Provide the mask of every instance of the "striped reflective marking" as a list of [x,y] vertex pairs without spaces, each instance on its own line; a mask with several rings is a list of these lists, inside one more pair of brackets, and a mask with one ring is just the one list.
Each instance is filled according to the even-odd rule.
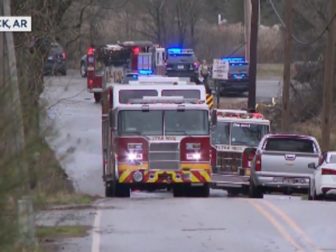
[[214,99],[213,95],[209,94],[207,94],[206,97],[206,102],[210,109],[212,109],[214,106]]

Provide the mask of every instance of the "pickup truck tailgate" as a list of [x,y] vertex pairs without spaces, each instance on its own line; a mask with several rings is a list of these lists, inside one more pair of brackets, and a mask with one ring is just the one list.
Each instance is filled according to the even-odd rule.
[[270,172],[275,173],[273,172],[286,173],[313,173],[313,170],[308,168],[308,163],[318,163],[319,155],[314,153],[286,153],[278,151],[263,151],[261,155],[261,172]]

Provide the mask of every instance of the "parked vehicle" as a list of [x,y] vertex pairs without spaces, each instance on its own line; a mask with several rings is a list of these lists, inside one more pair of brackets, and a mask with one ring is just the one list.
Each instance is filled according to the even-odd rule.
[[82,56],[80,62],[80,74],[84,79],[87,75],[87,56],[86,54]]
[[44,66],[43,71],[44,75],[54,75],[58,74],[65,75],[67,74],[66,55],[66,54],[63,48],[59,43],[55,42],[54,42],[50,44],[50,48],[47,59],[44,63]]
[[214,188],[219,188],[227,190],[229,196],[234,196],[240,193],[247,194],[249,189],[250,169],[249,154],[244,150],[251,148],[256,148],[264,135],[269,133],[270,129],[270,121],[264,118],[263,114],[257,113],[249,113],[244,110],[217,110],[217,123],[215,127],[212,127],[212,180],[211,186]]
[[243,57],[226,57],[222,59],[229,62],[229,68],[228,79],[226,80],[219,80],[218,82],[220,94],[242,94],[248,91],[249,87],[249,64],[247,60]]
[[130,189],[153,190],[163,188],[172,188],[174,196],[191,195],[189,194],[205,197],[209,196],[209,184],[211,180],[209,118],[209,108],[205,102],[205,90],[204,86],[189,83],[185,83],[177,78],[156,76],[140,77],[137,81],[132,81],[127,85],[113,83],[113,79],[106,79],[106,90],[102,91],[108,99],[102,101],[103,114],[102,118],[103,174],[107,197],[130,197]]
[[308,167],[314,169],[314,178],[311,192],[310,199],[322,199],[328,196],[336,196],[336,151],[331,151],[323,154],[319,164],[316,167],[316,163],[310,163]]
[[192,49],[172,48],[168,48],[167,51],[166,70],[166,74],[167,76],[178,77],[186,77],[190,78],[190,80],[197,83],[199,82],[198,77],[198,62],[194,52]]
[[317,140],[313,137],[305,135],[287,134],[267,134],[261,141],[256,151],[251,167],[251,174],[249,192],[250,197],[255,198],[262,198],[265,192],[279,191],[284,193],[303,192],[310,194],[311,185],[313,177],[313,170],[308,168],[308,164],[313,163],[318,163],[319,159],[321,156],[321,151]]
[[[131,77],[137,77],[133,74],[140,75],[149,75],[162,72],[163,64],[164,52],[163,48],[159,48],[149,41],[124,41],[126,42],[115,44],[109,44],[96,48],[90,47],[87,52],[86,63],[87,88],[89,92],[94,94],[95,101],[98,102],[101,100],[101,93],[103,89],[103,77],[105,74],[109,77],[113,78],[115,83],[127,83]],[[110,73],[105,73],[105,69],[104,66],[109,66]]]

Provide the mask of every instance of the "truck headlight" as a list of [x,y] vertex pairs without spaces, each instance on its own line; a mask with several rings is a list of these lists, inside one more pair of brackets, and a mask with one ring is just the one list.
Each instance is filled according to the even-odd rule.
[[131,152],[127,154],[127,158],[129,162],[130,161],[142,160],[143,157],[141,153],[139,153]]
[[188,160],[195,160],[197,161],[201,159],[201,153],[199,152],[196,152],[192,153],[187,153],[186,157],[187,157]]

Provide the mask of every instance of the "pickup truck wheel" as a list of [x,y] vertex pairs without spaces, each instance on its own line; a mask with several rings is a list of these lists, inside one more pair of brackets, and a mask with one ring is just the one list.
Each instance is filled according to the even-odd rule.
[[240,191],[236,189],[227,189],[228,198],[229,197],[237,197],[239,195]]
[[263,198],[263,193],[260,188],[254,185],[252,181],[250,182],[249,193],[249,197],[252,198]]
[[99,93],[95,92],[94,95],[95,102],[98,103],[101,101],[101,93]]

